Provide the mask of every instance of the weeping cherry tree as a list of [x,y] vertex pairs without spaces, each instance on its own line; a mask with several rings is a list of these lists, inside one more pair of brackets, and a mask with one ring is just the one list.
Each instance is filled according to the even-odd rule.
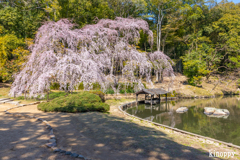
[[[139,19],[117,17],[115,20],[105,19],[100,20],[97,24],[87,25],[80,29],[74,29],[75,25],[66,19],[59,20],[58,22],[47,22],[42,26],[39,29],[36,35],[35,42],[30,48],[31,54],[28,60],[24,65],[24,69],[16,75],[10,91],[10,96],[19,96],[27,92],[29,97],[35,97],[39,95],[44,96],[45,92],[49,92],[51,83],[55,82],[59,83],[61,89],[67,92],[70,92],[77,88],[80,83],[83,82],[84,88],[88,90],[91,89],[93,83],[98,82],[104,91],[110,80],[116,79],[116,74],[114,70],[117,67],[121,72],[123,78],[131,82],[138,82],[139,90],[143,86],[141,82],[141,77],[144,76],[147,82],[151,82],[151,74],[152,64],[146,54],[138,52],[135,46],[139,43],[141,29],[149,37],[148,42],[151,46],[153,42],[153,34],[146,21]],[[162,56],[164,64],[169,62],[167,57]],[[133,74],[138,70],[140,76],[138,78]],[[153,61],[155,53],[150,56]],[[167,70],[171,72],[173,70]]]

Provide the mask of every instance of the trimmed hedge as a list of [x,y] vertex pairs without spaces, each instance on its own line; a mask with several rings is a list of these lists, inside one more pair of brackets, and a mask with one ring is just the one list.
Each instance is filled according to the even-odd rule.
[[49,102],[42,103],[38,105],[38,109],[47,112],[71,112],[69,113],[81,112],[94,111],[105,112],[109,111],[110,108],[108,104],[102,103],[102,102],[101,98],[97,95],[92,93],[86,92],[81,92],[83,93],[74,94],[70,94],[67,96],[63,96],[56,98]]
[[97,95],[101,98],[102,102],[105,102],[105,94],[101,91],[89,91],[89,93],[92,93]]
[[[52,100],[59,97],[65,96],[68,94],[65,92],[53,92],[49,93],[49,100]],[[44,98],[46,101],[47,99],[47,93]],[[75,94],[74,92],[73,94]]]

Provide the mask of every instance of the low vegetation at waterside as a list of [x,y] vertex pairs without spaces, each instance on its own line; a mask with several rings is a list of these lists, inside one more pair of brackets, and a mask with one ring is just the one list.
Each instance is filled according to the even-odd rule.
[[109,111],[110,108],[108,104],[102,102],[101,98],[97,95],[92,93],[86,92],[83,92],[75,94],[70,94],[66,96],[61,96],[52,100],[52,101],[39,104],[38,107],[38,109],[46,112],[71,112],[69,113],[81,112],[94,111],[105,112]]
[[[51,100],[52,100],[59,97],[64,96],[66,96],[68,93],[59,91],[57,92],[50,92],[48,96],[47,94],[42,98],[40,98],[40,96],[36,98],[37,101],[38,100],[48,100],[46,99]],[[25,98],[24,96],[20,96],[15,98],[18,100],[24,100]],[[35,98],[26,98],[28,99],[35,99]],[[73,94],[76,94],[76,92],[73,92]]]
[[[42,98],[40,98],[40,96],[36,98],[28,98],[29,101],[29,99],[34,100],[52,100],[59,97],[64,96],[66,96],[71,93],[69,93],[61,91],[51,91],[48,96],[47,94]],[[105,102],[104,96],[105,94],[101,91],[96,91],[92,90],[88,92],[91,93],[98,95],[101,98],[102,102]],[[16,97],[16,100],[23,100],[26,98],[23,96],[18,96],[20,97]],[[81,92],[85,92],[83,91],[76,91],[78,92],[73,92],[70,94],[77,94]],[[7,91],[9,92],[9,88]],[[1,90],[0,92],[1,94]],[[7,95],[6,93],[5,95]]]
[[[119,82],[116,87],[116,88],[120,89],[117,91],[121,94],[130,93],[134,93],[136,92],[134,87],[135,87],[139,84],[134,82],[132,84],[128,84],[122,83]],[[109,86],[108,84],[106,91],[105,89],[105,94],[116,94],[112,87],[113,85],[114,87],[114,83],[112,82],[113,83],[109,83]],[[54,82],[54,83],[51,84],[50,89],[53,90],[59,90],[60,86],[59,83]],[[101,87],[99,83],[97,81],[96,83],[92,83],[92,90],[101,90]],[[84,86],[82,81],[75,89],[80,91],[83,90],[84,90]],[[143,82],[144,88],[148,88],[145,82]]]

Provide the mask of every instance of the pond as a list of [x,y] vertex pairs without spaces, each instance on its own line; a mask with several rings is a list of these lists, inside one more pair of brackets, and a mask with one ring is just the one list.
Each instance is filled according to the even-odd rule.
[[[226,97],[207,99],[186,99],[171,101],[166,102],[162,100],[161,104],[152,105],[144,104],[139,104],[130,108],[126,109],[127,114],[128,113],[147,120],[166,125],[183,130],[194,133],[204,136],[209,137],[240,146],[240,96],[236,97]],[[224,118],[210,117],[204,114],[204,107],[212,107],[224,109],[229,109],[230,115]],[[176,113],[176,109],[180,107],[187,107],[188,111],[184,113]]]

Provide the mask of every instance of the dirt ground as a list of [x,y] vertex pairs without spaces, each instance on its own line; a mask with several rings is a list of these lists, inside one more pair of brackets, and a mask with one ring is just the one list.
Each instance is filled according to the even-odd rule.
[[[36,121],[23,118],[20,118],[9,115],[7,115],[2,111],[13,106],[4,104],[5,105],[0,105],[1,112],[0,135],[1,139],[0,140],[2,144],[9,144],[0,147],[0,157],[3,159],[54,159],[58,160],[59,159],[73,159],[71,157],[59,154],[55,154],[51,152],[51,150],[44,147],[44,144],[47,143],[48,138],[48,134],[43,125]],[[91,139],[81,133],[83,129],[82,123],[77,121],[75,123],[76,118],[83,114],[57,113],[45,113],[41,111],[37,110],[37,106],[33,105],[11,110],[11,112],[16,113],[16,112],[30,115],[34,115],[44,119],[48,121],[54,129],[54,133],[57,139],[57,147],[62,149],[80,154],[87,158],[96,159],[121,159],[125,160],[129,159],[142,159],[143,157],[139,155],[126,152],[117,151],[108,146],[103,143],[99,143],[94,141],[94,139]],[[19,126],[18,130],[12,132],[14,126]],[[13,133],[9,136],[7,135],[9,132]],[[5,136],[9,137],[8,139],[2,138]],[[34,139],[40,139],[39,141]],[[35,149],[35,152],[31,152]],[[21,148],[18,147],[19,144]],[[28,140],[28,142],[24,141]]]
[[[39,117],[47,120],[53,128],[57,139],[57,147],[74,152],[95,160],[146,160],[169,159],[209,159],[209,150],[213,149],[219,151],[234,151],[230,148],[213,144],[202,143],[201,140],[188,136],[175,133],[169,133],[169,131],[138,120],[127,117],[116,108],[121,104],[119,103],[111,106],[110,114],[106,114],[96,112],[80,113],[73,114],[71,113],[47,113],[37,110],[37,105],[27,106],[11,110],[11,112],[15,112],[38,116]],[[0,155],[1,159],[53,159],[60,160],[71,159],[71,157],[59,154],[52,153],[50,149],[43,146],[47,141],[49,135],[42,124],[33,120],[6,115],[3,111],[11,105],[0,105],[0,140],[2,145],[0,147]],[[234,150],[237,153],[234,159],[238,159],[238,151]]]
[[63,160],[67,160],[68,158],[64,156],[51,153],[49,149],[44,146],[48,139],[49,139],[47,130],[46,130],[44,125],[38,121],[32,119],[20,118],[5,114],[4,110],[5,110],[14,106],[6,104],[0,106],[0,159],[3,160],[34,160],[57,160],[55,159]]
[[[238,78],[232,79],[226,77],[224,78],[222,77],[220,82],[217,77],[210,77],[208,81],[204,78],[206,77],[202,78],[200,86],[198,87],[190,85],[187,84],[187,77],[182,75],[183,74],[175,73],[175,77],[176,78],[172,79],[168,77],[164,77],[164,81],[161,83],[154,83],[154,85],[153,86],[147,83],[146,83],[148,88],[162,88],[166,90],[171,89],[169,90],[174,90],[183,97],[185,96],[189,97],[200,96],[212,96],[223,95],[225,91],[226,92],[230,93],[231,92],[236,94],[240,89],[239,90],[236,81],[237,83]],[[156,82],[156,77],[152,78],[153,82]]]

